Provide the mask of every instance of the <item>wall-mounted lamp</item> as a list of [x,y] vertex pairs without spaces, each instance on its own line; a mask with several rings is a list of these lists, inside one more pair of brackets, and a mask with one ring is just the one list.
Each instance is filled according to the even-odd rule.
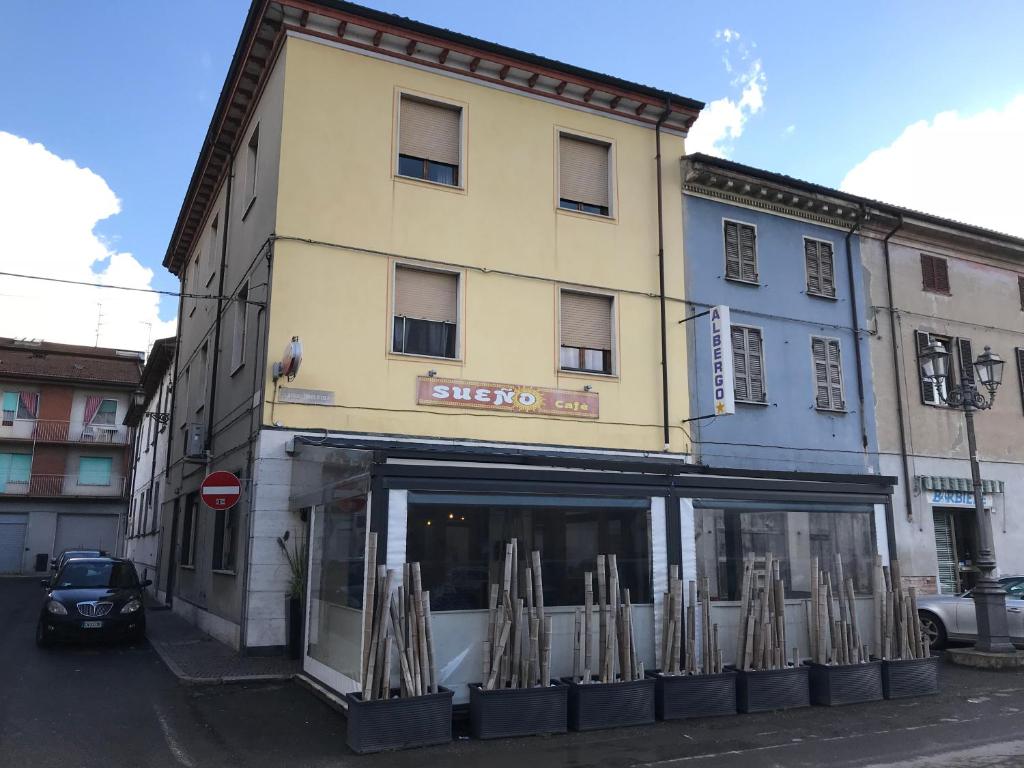
[[427,371],[427,376],[431,378],[435,377],[437,376],[437,372],[435,369],[431,369]]
[[591,392],[593,388],[592,385],[586,384],[588,385],[584,385],[583,390],[585,392]]

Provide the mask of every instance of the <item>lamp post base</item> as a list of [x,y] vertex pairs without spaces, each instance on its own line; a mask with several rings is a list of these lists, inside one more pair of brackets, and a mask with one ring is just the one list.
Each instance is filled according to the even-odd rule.
[[1005,599],[1007,594],[996,581],[987,578],[979,581],[973,593],[973,597],[975,605],[978,639],[974,647],[975,650],[987,653],[998,653],[1013,654],[1017,651],[1010,641]]

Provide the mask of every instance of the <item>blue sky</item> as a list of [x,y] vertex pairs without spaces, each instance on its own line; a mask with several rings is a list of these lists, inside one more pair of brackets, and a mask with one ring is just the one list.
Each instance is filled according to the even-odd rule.
[[[835,186],[873,151],[892,145],[910,125],[951,109],[965,116],[1003,107],[1024,90],[1024,48],[1018,38],[1024,27],[1024,2],[965,3],[937,0],[875,3],[767,2],[592,2],[587,5],[523,0],[512,5],[449,0],[427,3],[380,0],[374,7],[711,102],[717,99],[741,100],[742,76],[758,61],[761,108],[745,113],[741,134],[719,145],[731,159]],[[95,229],[112,250],[131,252],[140,263],[155,270],[154,287],[174,289],[177,283],[159,266],[247,9],[244,0],[152,2],[51,2],[7,4],[0,35],[0,130],[44,145],[50,152],[99,174],[120,201],[120,212],[99,222]],[[954,177],[973,148],[951,141],[942,158]],[[159,308],[163,321],[174,317],[174,302],[166,299]],[[939,152],[943,138],[933,134],[931,153]]]

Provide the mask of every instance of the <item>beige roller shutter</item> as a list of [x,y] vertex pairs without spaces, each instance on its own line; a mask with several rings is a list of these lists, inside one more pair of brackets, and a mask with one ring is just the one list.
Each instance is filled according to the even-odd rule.
[[451,273],[437,272],[398,266],[395,271],[396,278],[394,315],[438,322],[457,323],[458,307],[458,275]]
[[612,297],[563,291],[561,295],[561,345],[569,347],[610,351],[612,347]]
[[597,206],[609,207],[609,145],[560,134],[559,142],[560,198]]
[[399,119],[399,153],[415,157],[452,165],[459,165],[460,133],[460,120],[461,112],[459,108],[420,100],[407,96],[402,96]]

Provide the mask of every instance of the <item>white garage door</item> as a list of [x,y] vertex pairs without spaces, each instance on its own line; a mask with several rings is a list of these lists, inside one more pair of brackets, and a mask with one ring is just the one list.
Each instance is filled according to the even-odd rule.
[[22,566],[27,519],[27,515],[0,514],[0,574],[20,573]]
[[111,554],[115,553],[118,517],[113,515],[59,514],[57,524],[57,529],[53,554],[55,556],[64,550],[73,548],[94,549],[101,549]]

